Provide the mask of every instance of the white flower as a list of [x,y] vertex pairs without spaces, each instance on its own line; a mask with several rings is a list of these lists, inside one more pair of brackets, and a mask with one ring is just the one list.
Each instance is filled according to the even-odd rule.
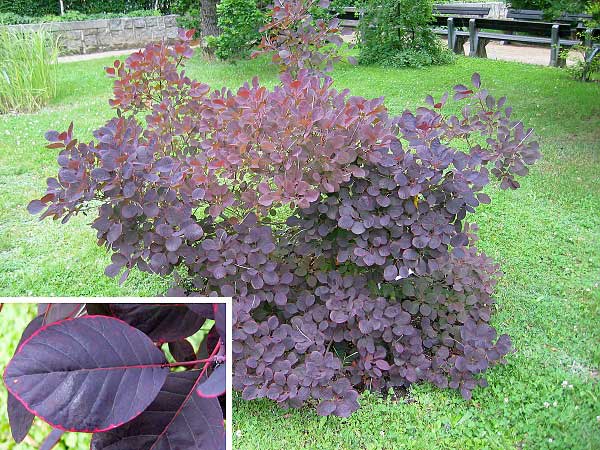
[[550,404],[549,402],[544,402],[544,404],[543,404],[545,408],[547,408],[551,405]]
[[242,431],[238,429],[237,431],[236,429],[236,437],[240,438],[242,435]]
[[552,443],[553,441],[552,437],[551,439],[550,437],[548,440],[549,443]]
[[557,405],[557,401],[554,401],[553,404],[554,407],[558,406]]
[[567,384],[569,384],[567,380],[565,380],[562,382],[562,386],[565,387],[569,385]]
[[508,398],[504,398],[504,403],[508,403],[509,401],[509,399]]

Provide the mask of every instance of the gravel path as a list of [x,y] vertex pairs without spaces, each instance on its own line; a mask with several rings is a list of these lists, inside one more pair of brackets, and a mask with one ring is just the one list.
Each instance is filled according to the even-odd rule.
[[[496,42],[490,42],[486,47],[488,59],[502,60],[507,61],[513,61],[545,66],[549,65],[550,57],[550,47],[539,47],[515,45],[514,44],[506,45],[502,45]],[[574,62],[577,58],[581,58],[580,54],[571,50],[566,64]],[[466,55],[469,50],[469,42],[464,45]]]
[[[486,47],[488,58],[493,59],[509,61],[514,61],[545,66],[549,64],[550,56],[550,48],[514,45],[501,45],[495,42],[490,42]],[[121,50],[81,55],[77,55],[63,56],[58,58],[58,62],[68,62],[90,60],[107,57],[127,55],[139,49],[130,49],[128,50]],[[571,51],[568,61],[568,63],[582,57],[576,52]],[[468,53],[469,45],[467,41],[464,48],[467,55]]]
[[107,57],[116,56],[128,55],[134,52],[140,50],[136,48],[137,49],[120,50],[104,52],[79,55],[74,55],[62,56],[58,58],[58,63],[90,60],[103,58]]

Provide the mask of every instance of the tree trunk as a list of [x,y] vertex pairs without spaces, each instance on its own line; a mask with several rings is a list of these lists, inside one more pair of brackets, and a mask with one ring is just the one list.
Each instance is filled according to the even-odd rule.
[[200,0],[200,13],[201,17],[200,24],[200,36],[203,49],[207,55],[212,56],[212,51],[206,47],[204,40],[208,36],[219,36],[220,31],[217,25],[217,12],[216,7],[219,1],[220,0]]
[[64,5],[63,0],[59,0],[60,14],[61,16],[64,15],[65,11],[64,10]]

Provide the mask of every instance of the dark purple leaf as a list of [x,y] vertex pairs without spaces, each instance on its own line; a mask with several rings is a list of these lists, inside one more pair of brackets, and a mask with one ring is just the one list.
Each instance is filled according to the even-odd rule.
[[218,303],[213,306],[214,312],[215,327],[224,345],[227,341],[226,324],[226,305],[222,303]]
[[205,303],[188,303],[186,306],[192,311],[199,316],[208,319],[214,319],[214,308],[213,304]]
[[[61,320],[74,317],[83,310],[84,304],[55,303],[50,304],[38,304],[38,313],[43,315],[43,323],[44,325]],[[40,307],[42,310],[40,313]]]
[[4,375],[4,381],[10,392],[30,410],[56,428],[71,431],[93,432],[112,429],[140,414],[153,400],[161,388],[168,373],[164,356],[143,333],[117,319],[99,316],[83,316],[78,318],[55,322],[40,329],[24,342],[7,366]]
[[226,366],[223,364],[216,367],[207,379],[201,382],[197,387],[197,392],[199,396],[206,398],[214,398],[224,394],[226,390]]
[[200,381],[198,371],[172,372],[168,377],[157,397],[143,413],[132,421],[116,429],[103,433],[94,434],[90,450],[222,450],[225,445],[225,436],[222,409],[217,398],[202,398],[195,393],[196,386]]
[[317,414],[322,416],[326,416],[331,414],[335,411],[337,406],[334,402],[329,400],[325,400],[320,403],[317,407]]
[[50,450],[54,448],[59,442],[61,438],[65,432],[59,429],[53,429],[49,435],[46,438],[40,447],[40,450]]
[[46,208],[46,204],[43,202],[39,200],[33,200],[28,204],[27,209],[30,214],[34,215],[40,213],[42,210]]
[[176,361],[181,362],[193,361],[197,359],[196,354],[194,348],[190,342],[185,339],[180,339],[180,340],[169,342],[168,346],[171,354]]
[[[27,435],[31,427],[34,417],[34,415],[26,409],[24,405],[9,392],[8,391],[7,406],[7,410],[12,436],[17,443],[21,442]],[[22,343],[30,337],[36,331],[43,326],[43,316],[38,316],[31,321],[25,329],[17,345],[17,351],[22,344]]]
[[205,321],[205,319],[194,313],[184,305],[133,304],[110,304],[110,308],[112,315],[124,321],[130,325],[140,330],[153,340],[157,342],[165,342],[176,341],[193,335],[201,328]]

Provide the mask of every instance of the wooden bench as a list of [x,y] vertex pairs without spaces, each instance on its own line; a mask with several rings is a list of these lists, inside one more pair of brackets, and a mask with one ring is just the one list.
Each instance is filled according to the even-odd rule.
[[[585,21],[593,19],[590,14],[576,13],[563,13],[552,21],[556,23],[564,23],[572,25],[572,37],[575,37],[576,33],[584,32],[586,28],[585,25]],[[544,12],[540,10],[529,10],[509,9],[507,13],[507,18],[516,20],[539,21],[544,21]]]
[[479,7],[463,6],[459,6],[448,4],[442,5],[434,5],[433,10],[433,14],[437,16],[450,16],[454,17],[459,16],[473,18],[481,18],[485,17],[489,15],[490,7]]
[[513,9],[509,9],[507,13],[507,18],[510,19],[525,21],[544,21],[543,11],[539,10],[529,10]]
[[342,12],[338,12],[337,16],[340,21],[340,26],[350,28],[358,28],[360,19],[361,13],[356,7],[342,7]]
[[[435,15],[433,24],[438,26],[434,30],[435,34],[447,36],[448,47],[458,54],[464,54],[464,45],[468,40],[470,44],[469,56],[487,57],[486,46],[490,41],[499,41],[532,44],[550,45],[551,50],[550,65],[555,66],[564,65],[565,61],[560,58],[560,48],[573,46],[581,43],[580,40],[571,39],[571,27],[563,23],[551,23],[535,21],[512,20],[462,16],[456,17],[446,17],[442,15]],[[351,28],[358,28],[361,12],[355,7],[346,7],[338,16],[341,26]],[[490,8],[466,7],[454,7],[465,14],[488,14]],[[449,5],[438,5],[437,11],[450,11],[442,8]],[[513,35],[514,32],[528,33],[526,35]],[[491,32],[486,30],[500,31],[500,33]],[[541,17],[543,12],[539,11]]]
[[[474,7],[464,6],[442,5],[434,5],[433,14],[444,17],[449,16],[458,16],[471,18],[484,17],[489,16],[490,7]],[[344,27],[353,28],[357,28],[360,18],[360,11],[355,7],[344,7],[341,12],[338,12],[337,16],[340,20],[340,25]]]
[[[447,35],[448,47],[456,53],[464,54],[463,45],[468,39],[470,46],[469,56],[487,57],[486,46],[490,41],[506,41],[520,43],[550,45],[551,49],[550,65],[555,66],[564,65],[565,61],[560,58],[560,48],[577,45],[581,41],[570,39],[571,30],[569,25],[540,22],[481,18],[463,18],[459,17],[449,18],[437,17],[436,22],[438,26],[446,25],[447,29],[438,28],[434,30],[437,34]],[[516,32],[526,32],[528,35],[520,35],[508,34]],[[457,28],[468,28],[469,32],[456,29]],[[499,31],[499,33],[487,31],[488,30]]]
[[564,13],[556,19],[559,23],[560,22],[575,24],[575,29],[585,29],[585,26],[584,22],[593,18],[590,14],[583,14],[577,13],[579,14],[569,13]]

